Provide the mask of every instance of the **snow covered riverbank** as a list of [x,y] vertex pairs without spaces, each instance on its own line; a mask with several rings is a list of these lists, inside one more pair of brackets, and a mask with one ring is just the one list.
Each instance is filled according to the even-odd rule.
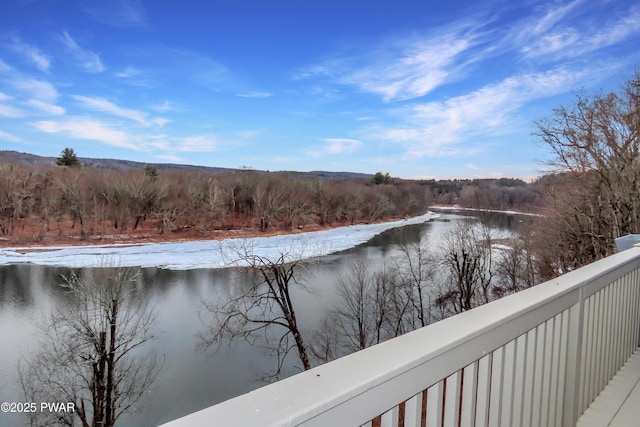
[[484,209],[470,208],[460,207],[456,205],[452,206],[446,205],[439,206],[437,205],[430,207],[436,210],[451,211],[471,211],[480,212],[497,213],[511,215],[537,216],[539,217],[544,215],[539,214],[512,210],[502,210]]
[[[185,270],[199,268],[222,268],[228,263],[224,258],[225,248],[231,249],[238,246],[238,239],[227,239],[219,241],[212,240],[171,243],[136,244],[120,244],[85,246],[49,246],[0,249],[0,265],[27,263],[50,266],[65,267],[87,267],[111,264],[127,267],[158,267],[175,270]],[[266,257],[276,257],[284,248],[303,247],[308,248],[300,257],[325,255],[354,247],[387,230],[407,225],[424,223],[439,215],[431,212],[424,215],[408,219],[382,223],[339,227],[331,230],[264,237],[250,238],[254,254]]]

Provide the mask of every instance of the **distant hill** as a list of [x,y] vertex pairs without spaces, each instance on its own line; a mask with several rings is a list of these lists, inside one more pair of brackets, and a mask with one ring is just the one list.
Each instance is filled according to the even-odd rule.
[[[126,160],[112,159],[101,159],[78,157],[84,167],[93,168],[104,168],[120,170],[139,169],[143,169],[147,166],[154,166],[158,171],[169,170],[200,171],[210,173],[220,173],[247,170],[245,169],[240,169],[191,165],[164,163],[146,163]],[[0,150],[0,163],[13,163],[40,166],[55,166],[56,157],[47,157],[14,151]],[[288,171],[257,171],[267,173],[288,173],[293,175],[314,177],[328,179],[369,179],[374,175],[361,173],[347,172],[315,171],[306,172]]]

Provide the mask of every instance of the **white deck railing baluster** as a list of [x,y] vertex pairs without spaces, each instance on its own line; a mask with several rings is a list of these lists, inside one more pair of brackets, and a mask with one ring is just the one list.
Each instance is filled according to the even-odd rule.
[[479,361],[476,361],[464,368],[462,382],[462,395],[460,413],[460,425],[469,426],[474,426],[476,415],[476,402],[478,401],[477,392],[478,394]]
[[491,390],[492,365],[493,361],[493,352],[481,358],[478,362],[477,391],[476,393],[475,416],[475,427],[489,427],[489,413]]

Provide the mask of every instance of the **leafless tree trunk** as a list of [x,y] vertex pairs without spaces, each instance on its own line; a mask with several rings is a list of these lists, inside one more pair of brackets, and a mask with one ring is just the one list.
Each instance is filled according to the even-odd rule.
[[509,247],[502,248],[499,253],[495,262],[495,268],[497,284],[493,291],[500,297],[536,285],[537,277],[532,251],[525,240],[518,237],[510,240]]
[[403,314],[394,312],[394,294],[398,289],[397,284],[386,268],[379,271],[374,271],[370,262],[365,256],[354,259],[347,272],[338,278],[337,289],[338,300],[336,306],[329,311],[314,335],[312,350],[313,355],[321,362],[326,362],[366,348],[399,335],[401,328],[398,323],[398,319],[402,319]]
[[136,274],[127,269],[104,267],[92,271],[90,277],[80,277],[74,274],[64,279],[64,287],[69,291],[71,299],[69,305],[52,314],[43,325],[43,345],[41,351],[20,366],[19,372],[26,399],[31,401],[52,402],[66,401],[75,403],[75,413],[33,413],[32,425],[74,425],[78,418],[84,427],[95,426],[113,427],[122,414],[132,409],[154,381],[162,367],[162,362],[154,352],[148,352],[146,356],[140,356],[139,349],[154,338],[150,330],[156,315],[140,297],[134,294]]
[[441,264],[446,274],[440,296],[435,300],[436,305],[449,308],[455,313],[460,313],[485,303],[490,299],[489,293],[492,282],[492,253],[489,227],[481,223],[480,227],[468,222],[460,221],[444,236],[443,241]]
[[272,183],[263,184],[261,183],[256,186],[253,197],[253,205],[256,219],[259,221],[259,225],[260,231],[266,231],[272,224],[272,220],[277,216],[281,209],[281,195],[279,190],[275,188]]
[[431,289],[434,283],[434,271],[437,267],[435,255],[430,249],[429,244],[426,238],[421,237],[419,241],[400,245],[401,256],[396,267],[397,277],[411,307],[410,330],[426,326],[431,322]]
[[313,255],[305,243],[295,243],[291,241],[288,247],[281,247],[278,255],[273,257],[261,255],[254,251],[253,240],[242,239],[237,241],[237,245],[228,253],[222,254],[227,258],[229,266],[249,267],[254,280],[250,283],[230,283],[225,299],[212,303],[205,303],[205,314],[212,317],[207,319],[208,329],[202,336],[204,347],[219,346],[222,342],[243,339],[253,343],[265,339],[268,348],[276,354],[277,366],[273,372],[264,376],[268,379],[278,378],[281,373],[286,356],[292,351],[296,352],[304,370],[311,369],[308,347],[298,322],[295,303],[292,297],[292,289],[296,287],[309,291],[304,285],[304,266],[302,260]]

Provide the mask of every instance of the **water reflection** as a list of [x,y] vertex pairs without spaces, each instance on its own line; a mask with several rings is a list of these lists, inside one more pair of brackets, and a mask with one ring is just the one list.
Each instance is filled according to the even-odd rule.
[[[273,362],[261,349],[242,343],[222,347],[216,352],[198,351],[200,339],[198,335],[205,328],[201,318],[203,301],[211,301],[223,294],[224,288],[237,282],[238,269],[231,269],[174,271],[155,268],[141,269],[136,285],[139,295],[147,299],[157,311],[157,318],[154,325],[156,340],[149,345],[166,357],[166,367],[142,401],[138,412],[121,418],[122,426],[152,426],[211,405],[263,385],[256,377],[256,372],[268,370]],[[0,340],[3,349],[0,353],[0,401],[20,401],[22,397],[16,378],[16,365],[21,357],[38,348],[37,331],[33,321],[62,304],[73,304],[71,297],[59,288],[60,278],[71,273],[70,269],[25,265],[0,266]],[[296,288],[292,294],[298,313],[300,327],[304,331],[312,331],[336,300],[335,286],[336,276],[346,271],[353,259],[364,255],[370,259],[372,264],[380,268],[398,254],[398,244],[416,243],[425,235],[435,246],[445,230],[462,217],[445,214],[440,218],[429,223],[389,230],[375,237],[365,244],[342,252],[315,259],[305,263],[308,270],[307,285],[313,292],[305,292]],[[15,415],[0,414],[0,425],[19,425],[26,420]],[[497,227],[509,229],[512,219],[494,220]],[[286,374],[298,372],[293,358],[285,367]],[[77,270],[77,274],[91,274],[91,270]]]

